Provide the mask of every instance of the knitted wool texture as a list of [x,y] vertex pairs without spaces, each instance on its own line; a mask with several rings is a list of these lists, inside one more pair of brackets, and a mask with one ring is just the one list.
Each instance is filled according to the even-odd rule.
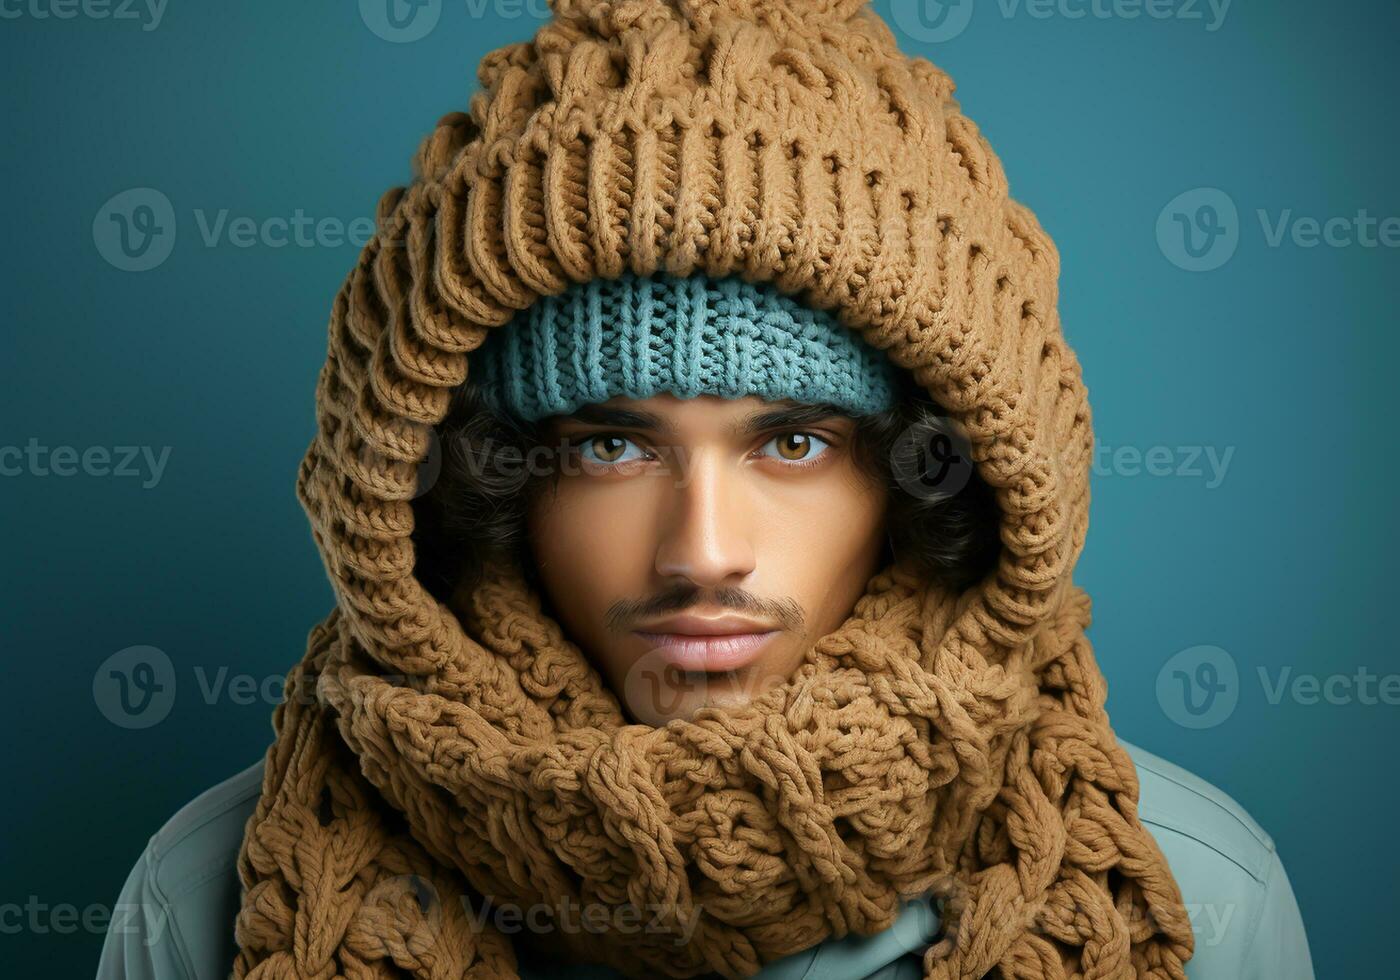
[[751,283],[736,274],[715,281],[700,271],[682,279],[663,274],[641,277],[626,271],[616,279],[596,278],[541,298],[490,337],[477,353],[476,380],[516,416],[528,422],[620,396],[643,399],[665,392],[687,399],[705,393],[732,399],[754,394],[770,402],[785,399],[836,405],[855,414],[875,413],[892,407],[896,400],[895,365],[826,311],[811,310],[766,283]]
[[[928,978],[1182,978],[1194,941],[1175,879],[1137,812],[1139,780],[1105,713],[1106,686],[1086,637],[1090,600],[1070,579],[1086,535],[1092,424],[1078,361],[1062,338],[1057,311],[1058,253],[1029,210],[1010,200],[999,161],[952,97],[954,83],[927,60],[901,55],[887,26],[858,0],[560,0],[532,41],[507,45],[485,57],[469,114],[447,114],[419,147],[412,183],[381,198],[378,233],[336,295],[317,395],[318,430],[296,484],[336,595],[336,608],[316,627],[275,711],[262,793],[240,848],[235,977],[512,977],[517,961],[507,934],[473,917],[484,895],[500,903],[644,908],[647,930],[552,933],[572,957],[607,962],[630,976],[752,975],[764,963],[836,936],[888,928],[903,897],[938,895],[945,931],[922,955]],[[954,595],[897,563],[874,576],[846,622],[816,644],[791,678],[741,709],[708,709],[660,728],[629,724],[595,671],[509,566],[441,605],[414,578],[412,498],[437,425],[485,336],[543,295],[623,271],[746,275],[833,314],[913,376],[962,426],[1001,510],[1001,553],[994,573]]]

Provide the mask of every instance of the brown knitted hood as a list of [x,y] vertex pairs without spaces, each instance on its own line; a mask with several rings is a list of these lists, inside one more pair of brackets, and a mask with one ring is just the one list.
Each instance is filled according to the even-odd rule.
[[[887,929],[902,898],[937,896],[944,930],[923,955],[928,977],[1181,979],[1194,942],[1175,880],[1137,815],[1138,777],[1104,714],[1105,686],[1086,637],[1090,600],[1070,580],[1086,534],[1092,432],[1080,366],[1061,336],[1056,306],[1058,254],[1031,212],[1009,199],[1002,167],[934,64],[900,54],[888,27],[859,0],[553,0],[555,15],[532,39],[487,54],[469,112],[445,115],[417,151],[412,183],[381,198],[378,232],[336,295],[317,396],[318,430],[296,484],[338,603],[317,627],[276,711],[262,797],[244,835],[235,977],[514,976],[518,965],[509,939],[473,914],[487,903],[574,903],[655,908],[655,927],[640,934],[566,932],[557,939],[574,959],[606,962],[633,976],[750,975],[770,961],[834,936]],[[746,275],[834,313],[912,375],[961,425],[1001,509],[1001,556],[993,575],[954,596],[896,564],[876,575],[844,626],[820,640],[791,679],[740,710],[710,711],[657,728],[627,723],[614,696],[512,568],[496,568],[455,613],[415,580],[412,501],[432,437],[485,334],[545,293],[626,271]]]

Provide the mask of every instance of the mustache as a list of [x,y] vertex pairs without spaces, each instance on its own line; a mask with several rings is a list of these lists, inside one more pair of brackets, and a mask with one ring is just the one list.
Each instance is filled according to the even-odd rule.
[[698,586],[682,584],[647,598],[618,600],[610,605],[604,619],[609,629],[619,631],[635,620],[660,614],[679,611],[701,605],[760,616],[777,622],[783,629],[796,632],[801,630],[805,620],[804,612],[800,604],[792,598],[764,599],[738,587],[724,586],[713,589],[704,589]]

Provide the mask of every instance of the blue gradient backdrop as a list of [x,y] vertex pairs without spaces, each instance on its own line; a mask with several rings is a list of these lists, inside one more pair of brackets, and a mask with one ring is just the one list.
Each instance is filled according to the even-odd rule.
[[[12,798],[0,816],[0,961],[5,975],[91,976],[102,930],[64,925],[57,907],[100,917],[151,833],[191,796],[259,758],[271,736],[269,699],[231,694],[233,674],[267,688],[300,657],[309,628],[330,609],[331,595],[292,486],[313,426],[313,396],[331,299],[358,252],[354,244],[239,246],[229,233],[207,245],[198,221],[307,217],[329,231],[370,216],[382,190],[407,180],[410,155],[441,113],[467,106],[482,53],[534,31],[539,6],[444,0],[436,27],[416,42],[389,43],[353,4],[171,2],[158,21],[45,17],[47,0],[8,0],[0,20],[0,98],[4,105],[4,344],[0,364],[0,445],[170,448],[163,470],[136,477],[47,475],[10,453],[3,492],[4,779]],[[1319,977],[1376,976],[1395,968],[1388,947],[1400,861],[1389,843],[1400,798],[1389,754],[1400,735],[1400,705],[1367,702],[1348,677],[1393,674],[1394,443],[1397,247],[1273,245],[1261,219],[1400,216],[1397,157],[1399,7],[1392,3],[1237,2],[1219,19],[1203,1],[1168,19],[1098,15],[1086,0],[1058,9],[986,2],[950,41],[922,41],[939,12],[884,0],[875,7],[901,31],[901,46],[940,63],[1005,164],[1013,195],[1033,208],[1062,250],[1062,322],[1083,363],[1101,447],[1088,545],[1078,579],[1096,599],[1092,638],[1111,687],[1109,710],[1119,734],[1200,774],[1239,800],[1277,840],[1307,922]],[[92,228],[108,199],[138,186],[156,189],[172,203],[178,231],[170,257],[149,272],[122,271],[106,259]],[[1220,189],[1238,209],[1236,253],[1213,271],[1185,272],[1158,243],[1157,223],[1169,201],[1196,188]],[[168,655],[177,694],[161,722],[139,730],[109,721],[93,683],[104,660],[136,644]],[[1238,670],[1234,709],[1192,728],[1157,675],[1174,655],[1203,645]],[[1333,678],[1333,698],[1269,697],[1279,678]],[[1157,475],[1136,471],[1125,451],[1159,449]],[[1229,463],[1217,481],[1204,451]]]

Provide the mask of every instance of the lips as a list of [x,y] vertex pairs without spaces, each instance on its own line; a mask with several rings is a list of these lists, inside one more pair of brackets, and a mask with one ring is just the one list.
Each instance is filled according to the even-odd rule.
[[635,631],[637,636],[676,669],[688,672],[738,671],[754,662],[766,646],[780,631],[767,624],[737,616],[705,617],[687,615],[667,618],[648,625],[648,629]]

